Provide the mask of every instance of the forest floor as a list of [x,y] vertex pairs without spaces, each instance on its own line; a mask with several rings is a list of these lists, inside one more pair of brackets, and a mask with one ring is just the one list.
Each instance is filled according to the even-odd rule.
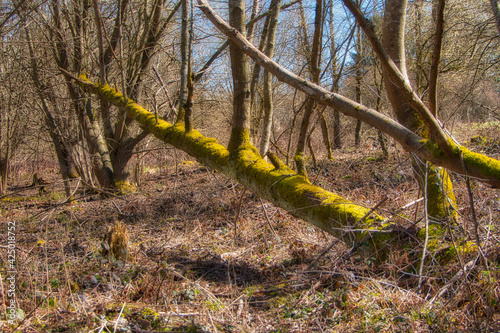
[[[336,239],[329,235],[260,199],[232,181],[179,154],[177,162],[167,161],[161,168],[157,165],[144,165],[141,185],[137,193],[106,197],[89,191],[77,191],[75,203],[61,204],[65,199],[61,186],[49,185],[45,194],[32,187],[0,199],[0,219],[3,227],[0,234],[1,284],[0,308],[4,311],[9,303],[9,244],[15,244],[17,274],[14,281],[18,320],[13,324],[3,315],[0,322],[0,331],[45,332],[422,332],[491,332],[500,330],[500,290],[498,285],[500,261],[500,200],[496,191],[473,180],[474,207],[480,225],[479,234],[489,262],[488,268],[483,265],[477,253],[465,255],[445,263],[428,256],[421,277],[418,272],[420,259],[413,255],[422,251],[423,242],[406,237],[391,245],[390,257],[384,262],[369,261],[357,255],[350,255],[350,248],[340,241],[314,264],[313,260]],[[423,226],[423,202],[415,203],[420,194],[412,173],[409,156],[392,148],[389,159],[380,158],[380,150],[368,143],[359,149],[352,148],[336,152],[334,161],[324,160],[309,169],[311,182],[372,208],[385,196],[389,198],[377,212],[406,228],[412,225]],[[121,221],[126,228],[130,246],[128,262],[103,256],[103,236],[116,221]],[[475,240],[471,206],[463,177],[452,175],[459,204],[460,226],[453,231],[453,237]],[[498,137],[469,138],[478,131],[472,131],[468,139],[473,149],[495,154],[500,153]],[[32,175],[26,172],[14,188],[30,184]],[[55,184],[58,175],[47,171],[43,176]],[[6,232],[15,221],[14,239]]]

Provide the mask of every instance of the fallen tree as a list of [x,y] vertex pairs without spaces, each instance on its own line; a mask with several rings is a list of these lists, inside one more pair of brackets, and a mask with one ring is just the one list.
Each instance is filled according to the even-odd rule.
[[186,132],[183,122],[171,124],[156,116],[108,85],[94,84],[83,75],[78,78],[73,77],[86,92],[98,95],[119,108],[142,125],[141,126],[161,140],[184,151],[202,163],[234,179],[255,193],[296,216],[339,238],[349,233],[352,237],[345,241],[353,245],[362,243],[361,250],[372,255],[377,255],[379,250],[385,247],[384,241],[391,239],[396,231],[393,224],[388,222],[368,208],[352,203],[338,195],[311,184],[307,178],[294,172],[272,153],[268,154],[270,162],[265,161],[254,146],[248,143],[230,151],[215,139],[204,136],[196,130]]
[[[216,139],[205,137],[195,130],[186,131],[183,121],[172,124],[160,119],[106,84],[96,84],[82,76],[75,79],[83,89],[108,101],[141,124],[143,128],[162,140],[186,152],[197,159],[202,163],[215,169],[234,179],[255,193],[302,219],[337,237],[352,235],[346,242],[355,244],[370,255],[376,255],[397,232],[395,225],[383,219],[367,208],[350,202],[339,196],[311,184],[306,176],[298,174],[285,165],[272,153],[268,154],[270,162],[265,161],[255,148],[242,136],[240,142],[227,148],[219,144]],[[238,30],[231,27],[218,17],[203,0],[199,0],[201,8],[214,24],[247,54],[279,79],[306,93],[322,104],[330,106],[348,115],[361,120],[392,136],[408,151],[433,163],[465,175],[473,176],[495,187],[500,187],[500,161],[470,151],[461,146],[447,135],[443,141],[443,133],[440,129],[434,128],[435,136],[428,139],[422,137],[394,120],[345,97],[326,90],[289,72],[257,50]],[[429,249],[434,250],[446,248],[446,244],[439,239],[444,233],[438,232]],[[428,127],[436,126],[429,118]],[[473,246],[466,244],[468,249],[473,250]],[[242,135],[246,129],[242,126]],[[72,75],[66,72],[67,77]]]

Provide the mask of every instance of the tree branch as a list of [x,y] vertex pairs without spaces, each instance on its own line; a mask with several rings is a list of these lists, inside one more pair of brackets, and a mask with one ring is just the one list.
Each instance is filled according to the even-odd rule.
[[344,4],[351,12],[369,40],[375,53],[380,60],[384,70],[390,77],[393,84],[397,86],[410,105],[419,115],[427,126],[432,138],[444,152],[448,154],[452,152],[452,146],[449,141],[448,137],[441,127],[436,119],[414,91],[410,83],[405,74],[400,71],[398,67],[390,57],[383,46],[376,33],[373,24],[364,15],[359,7],[351,0],[343,0]]
[[205,137],[196,130],[186,132],[183,124],[171,124],[155,116],[130,99],[125,98],[122,94],[106,85],[94,84],[82,76],[75,79],[85,91],[95,94],[115,105],[141,124],[141,126],[163,141],[170,144],[194,157],[203,164],[221,172],[242,184],[255,193],[287,211],[291,214],[304,220],[335,236],[340,237],[365,215],[369,215],[357,229],[352,231],[352,241],[356,242],[364,239],[367,234],[379,230],[372,235],[373,242],[366,243],[370,254],[375,254],[375,249],[380,249],[387,238],[387,233],[391,231],[391,224],[383,223],[381,218],[374,214],[370,215],[368,208],[354,204],[335,194],[313,185],[304,177],[297,174],[281,162],[277,157],[273,156],[274,165],[265,161],[251,144],[247,144],[232,152],[218,143],[216,139]]
[[[463,147],[455,145],[452,141],[448,142],[451,147],[449,152],[444,151],[434,140],[422,138],[394,120],[374,110],[357,103],[341,95],[333,93],[298,76],[283,68],[266,56],[245,39],[238,31],[232,28],[214,12],[205,0],[198,0],[199,7],[215,26],[234,41],[247,54],[280,80],[300,90],[316,99],[318,103],[332,107],[349,116],[359,119],[389,135],[401,144],[404,149],[436,164],[461,174],[467,174],[489,184],[494,187],[500,187],[500,161],[477,153],[472,152]],[[467,171],[463,168],[460,162],[460,154],[463,154]]]

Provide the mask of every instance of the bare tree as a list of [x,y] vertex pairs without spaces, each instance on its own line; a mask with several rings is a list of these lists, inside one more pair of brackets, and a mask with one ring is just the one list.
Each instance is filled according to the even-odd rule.
[[[272,76],[269,72],[265,71],[263,77],[264,84],[263,85],[263,106],[264,110],[263,129],[260,144],[260,151],[261,155],[265,155],[269,148],[269,142],[271,134],[271,130],[273,121],[273,111]],[[274,55],[276,36],[276,32],[278,24],[278,20],[281,4],[281,0],[272,0],[270,6],[269,24],[268,31],[267,42],[265,50],[265,54],[272,59]]]
[[57,108],[57,104],[55,101],[53,96],[48,96],[42,83],[39,74],[39,69],[34,51],[32,39],[29,31],[26,27],[25,31],[28,49],[31,60],[31,75],[41,106],[44,116],[44,120],[47,127],[54,146],[60,169],[61,175],[64,181],[65,192],[68,197],[71,195],[70,178],[75,178],[77,174],[72,151],[72,146],[63,135],[62,130],[58,124],[56,119],[49,108],[49,102],[53,108]]
[[19,82],[24,82],[29,78],[25,70],[24,56],[21,48],[10,42],[20,38],[19,31],[13,31],[9,34],[3,34],[2,27],[6,22],[10,20],[24,3],[24,1],[20,1],[12,10],[4,15],[0,29],[0,141],[0,196],[6,193],[10,176],[10,168],[12,159],[15,158],[23,143],[27,141],[25,137],[28,128],[31,124],[25,119],[32,119],[28,116],[29,104],[27,103],[33,102],[29,98],[29,88],[19,84]]
[[[312,44],[310,48],[305,27],[302,28],[303,34],[304,46],[309,67],[310,76],[313,83],[319,83],[320,75],[320,70],[319,66],[321,53],[323,24],[323,0],[316,0],[316,7],[314,25],[314,34]],[[316,102],[313,98],[307,97],[305,104],[303,118],[301,123],[297,145],[294,159],[298,173],[307,177],[307,173],[304,159],[305,147],[310,124],[311,117],[315,108]],[[305,19],[303,19],[303,27],[305,24]]]
[[[93,0],[93,8],[94,20],[97,31],[97,40],[87,34],[87,28],[91,23],[88,3],[77,1],[71,3],[74,9],[72,14],[61,17],[59,0],[51,0],[53,15],[53,39],[55,47],[54,54],[58,65],[65,74],[74,71],[80,72],[84,67],[84,63],[92,65],[92,61],[83,58],[83,43],[95,43],[98,47],[98,62],[93,64],[99,68],[101,81],[106,82],[117,72],[123,87],[126,87],[125,96],[137,100],[141,99],[146,78],[148,78],[152,60],[156,53],[169,23],[180,6],[181,1],[169,11],[164,0],[138,2],[149,19],[145,22],[139,19],[132,35],[125,31],[127,20],[135,19],[126,15],[140,15],[141,11],[135,12],[130,11],[130,0],[120,0],[116,5],[116,13],[109,37],[104,25],[102,25],[101,8],[98,0]],[[98,112],[93,111],[92,100],[84,96],[74,87],[72,82],[68,79],[67,88],[80,123],[84,131],[93,161],[94,170],[101,185],[127,191],[134,190],[130,181],[131,173],[129,163],[136,145],[149,134],[138,128],[122,110],[116,109],[102,98],[99,102]],[[118,58],[125,39],[126,43],[128,60],[124,61]],[[72,38],[67,37],[68,32],[72,34]]]

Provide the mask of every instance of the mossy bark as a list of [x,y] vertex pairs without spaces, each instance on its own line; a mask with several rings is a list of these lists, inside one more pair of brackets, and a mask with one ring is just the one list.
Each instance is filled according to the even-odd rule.
[[[424,180],[427,179],[427,197],[428,213],[432,220],[442,220],[448,217],[456,217],[456,201],[453,191],[453,187],[446,170],[433,165],[429,166],[429,175],[425,175],[425,165],[426,161],[416,158],[413,163],[415,175],[418,180],[420,188],[425,189]],[[394,0],[390,0],[387,4],[384,15],[383,39],[383,43],[389,55],[401,72],[405,79],[408,79],[406,67],[405,42],[405,15],[407,6],[406,1]],[[426,138],[430,136],[430,132],[423,120],[416,112],[407,99],[393,83],[392,78],[387,71],[383,71],[384,80],[388,96],[395,114],[399,122],[412,131],[421,135]]]
[[[256,148],[247,141],[231,151],[218,143],[216,139],[203,136],[195,129],[187,133],[183,123],[172,124],[157,118],[132,100],[124,98],[122,94],[106,85],[93,84],[84,77],[80,77],[80,84],[85,90],[101,96],[128,113],[128,115],[140,123],[142,127],[150,132],[163,141],[172,145],[186,152],[197,159],[202,163],[219,171],[239,182],[255,193],[300,218],[337,237],[342,237],[347,229],[356,229],[351,232],[353,236],[348,239],[352,242],[361,241],[369,234],[371,240],[365,244],[365,248],[372,256],[382,247],[385,241],[391,239],[391,225],[384,222],[382,218],[375,214],[371,214],[358,225],[355,224],[371,210],[355,204],[333,193],[311,184],[306,177],[298,174],[283,164],[277,157],[273,156],[270,163],[263,159]],[[248,132],[239,134],[248,138]]]
[[427,204],[429,216],[436,218],[444,218],[448,217],[452,220],[457,219],[456,201],[451,180],[445,169],[430,164],[429,169],[429,173],[427,177],[427,192],[428,190],[427,198],[428,202]]

